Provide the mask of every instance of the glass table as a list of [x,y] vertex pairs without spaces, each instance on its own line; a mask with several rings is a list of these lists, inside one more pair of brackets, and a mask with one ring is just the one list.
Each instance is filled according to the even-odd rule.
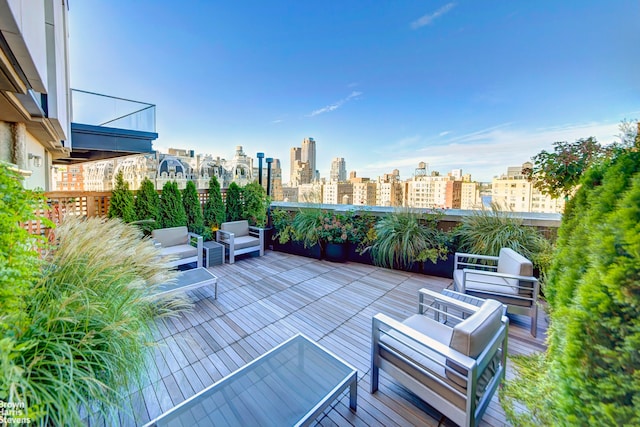
[[357,404],[357,370],[302,334],[298,334],[216,383],[203,390],[151,422],[147,426],[295,426],[309,425],[337,398],[349,387],[350,393],[350,408],[355,411]]
[[179,291],[185,291],[203,286],[214,285],[214,298],[217,299],[217,277],[204,267],[199,267],[180,272],[176,277],[173,283],[162,284],[157,287],[155,291],[155,296],[159,296],[173,293]]

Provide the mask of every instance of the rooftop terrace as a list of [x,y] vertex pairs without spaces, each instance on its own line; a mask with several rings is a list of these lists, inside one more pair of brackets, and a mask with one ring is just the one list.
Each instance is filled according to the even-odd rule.
[[[417,311],[417,290],[423,287],[438,291],[448,286],[452,280],[354,263],[339,264],[266,250],[265,256],[243,259],[236,263],[212,267],[211,271],[218,276],[218,300],[214,299],[213,289],[203,288],[187,293],[194,303],[194,311],[178,318],[160,322],[156,339],[159,344],[147,380],[141,389],[131,394],[130,402],[131,414],[123,412],[116,414],[117,420],[91,420],[90,425],[142,425],[299,332],[304,333],[358,369],[358,406],[356,414],[349,410],[348,393],[344,395],[317,419],[317,424],[324,426],[422,425],[438,426],[442,416],[381,371],[380,390],[374,394],[369,394],[371,317],[379,311],[400,320]],[[530,336],[528,317],[512,316],[509,333],[509,355],[544,351],[547,325],[542,314],[539,318],[538,338]],[[496,394],[481,423],[485,426],[502,426],[507,424]],[[447,420],[439,425],[454,425]]]

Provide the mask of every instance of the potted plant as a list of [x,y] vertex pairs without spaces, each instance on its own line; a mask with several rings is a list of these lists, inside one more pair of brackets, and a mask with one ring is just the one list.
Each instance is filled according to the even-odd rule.
[[372,265],[373,262],[370,251],[366,249],[375,242],[376,236],[375,226],[379,218],[367,212],[360,212],[353,215],[351,219],[352,229],[349,238],[349,244],[347,250],[347,259],[351,261]]
[[335,262],[345,262],[347,258],[347,244],[353,232],[353,225],[352,220],[354,216],[353,212],[342,214],[334,212],[324,212],[321,217],[321,221],[318,232],[319,240],[323,246],[325,259]]
[[306,207],[300,209],[295,215],[292,222],[293,238],[301,243],[306,250],[309,251],[307,256],[311,256],[321,258],[322,253],[321,248],[319,232],[322,221],[323,213],[319,207]]
[[427,213],[422,213],[416,210],[405,209],[394,211],[394,212],[381,218],[375,226],[376,237],[374,243],[368,248],[375,264],[386,268],[409,269],[417,262],[422,263],[428,260],[434,264],[439,260],[447,259],[449,248],[450,236],[436,226],[442,213],[437,212]]

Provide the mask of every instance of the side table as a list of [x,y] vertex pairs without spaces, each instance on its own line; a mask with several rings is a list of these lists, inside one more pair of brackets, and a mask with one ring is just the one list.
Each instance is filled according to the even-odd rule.
[[225,249],[223,245],[214,241],[207,241],[203,243],[204,257],[204,266],[207,268],[215,265],[219,265],[224,264],[225,254]]

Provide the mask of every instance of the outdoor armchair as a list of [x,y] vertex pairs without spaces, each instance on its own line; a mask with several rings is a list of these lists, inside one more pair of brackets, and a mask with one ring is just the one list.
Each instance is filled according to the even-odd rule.
[[227,222],[221,224],[220,228],[216,233],[216,241],[224,245],[228,254],[230,264],[235,262],[235,256],[252,252],[258,252],[261,257],[264,253],[264,229],[259,227],[249,226],[248,221],[244,220]]
[[154,242],[159,248],[162,255],[170,259],[168,266],[175,266],[196,262],[198,268],[202,267],[203,237],[197,234],[189,232],[186,226],[180,226],[178,227],[156,229],[152,231],[152,238]]
[[498,300],[507,306],[509,313],[528,315],[531,319],[531,335],[537,337],[537,323],[539,287],[538,279],[533,276],[533,266],[531,261],[510,248],[501,248],[499,257],[465,253],[455,253],[455,257],[453,277],[455,290],[459,292],[482,298],[490,298]]
[[508,318],[504,314],[504,306],[496,300],[485,300],[479,307],[448,296],[421,288],[419,292],[419,313],[399,322],[383,314],[377,314],[372,320],[371,393],[377,392],[379,382],[379,369],[383,370],[401,384],[445,416],[461,426],[477,426],[486,410],[493,395],[504,378],[507,347]]

